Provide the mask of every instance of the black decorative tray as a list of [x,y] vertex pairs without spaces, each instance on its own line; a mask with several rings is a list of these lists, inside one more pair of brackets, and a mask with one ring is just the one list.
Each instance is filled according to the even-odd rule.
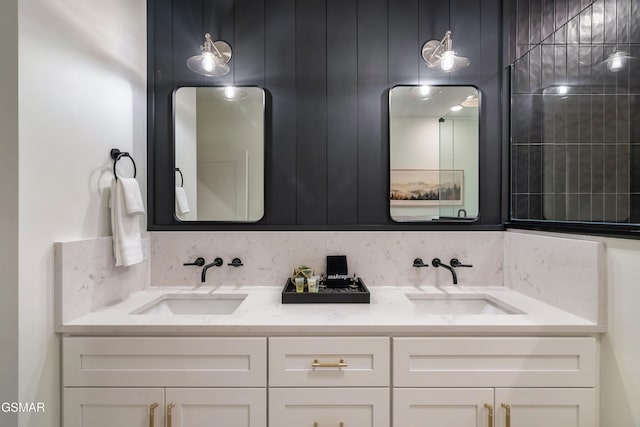
[[370,293],[361,278],[357,278],[349,287],[341,288],[329,288],[325,286],[324,281],[320,282],[318,293],[311,293],[306,291],[301,293],[296,292],[295,285],[289,277],[282,291],[282,304],[310,303],[370,303]]

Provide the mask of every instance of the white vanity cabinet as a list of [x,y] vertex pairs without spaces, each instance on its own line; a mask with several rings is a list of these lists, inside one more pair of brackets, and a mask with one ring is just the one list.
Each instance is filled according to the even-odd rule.
[[269,340],[269,426],[347,427],[351,426],[368,427],[390,427],[390,339],[386,337],[276,337]]
[[594,338],[561,338],[513,337],[495,338],[452,337],[448,338],[396,338],[393,343],[394,353],[393,426],[417,426],[427,417],[439,425],[502,427],[597,427],[597,344]]
[[64,337],[63,342],[63,426],[68,427],[97,427],[109,425],[163,427],[194,427],[217,424],[238,427],[266,427],[266,338],[250,338],[112,337]]

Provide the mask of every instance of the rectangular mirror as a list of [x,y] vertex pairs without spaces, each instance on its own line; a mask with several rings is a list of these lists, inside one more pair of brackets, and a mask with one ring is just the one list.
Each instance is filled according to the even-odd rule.
[[264,130],[265,98],[264,89],[255,87],[183,87],[176,90],[174,95],[175,165],[176,206],[175,217],[182,221],[258,222],[264,215]]
[[448,221],[475,221],[479,213],[479,138],[480,94],[477,88],[472,86],[395,86],[389,92],[390,130],[390,215],[393,220],[399,222]]

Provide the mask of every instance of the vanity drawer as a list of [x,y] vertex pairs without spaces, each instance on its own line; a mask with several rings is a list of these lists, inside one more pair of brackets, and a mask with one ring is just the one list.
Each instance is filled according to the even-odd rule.
[[386,337],[321,337],[315,338],[299,337],[269,338],[269,384],[274,387],[330,387],[359,386],[363,387],[390,386],[390,339]]
[[393,345],[394,352],[393,363],[394,387],[596,387],[597,373],[597,344],[595,338],[530,338],[502,337],[498,338],[486,337],[454,337],[450,338],[394,338]]
[[96,338],[76,337],[64,337],[63,342],[63,387],[111,386],[188,387],[266,387],[266,338],[150,337],[100,337]]
[[346,427],[390,427],[390,401],[388,388],[361,388],[356,390],[352,389],[314,388],[299,389],[291,388],[270,388],[269,393],[269,426],[297,426],[338,427],[342,425]]

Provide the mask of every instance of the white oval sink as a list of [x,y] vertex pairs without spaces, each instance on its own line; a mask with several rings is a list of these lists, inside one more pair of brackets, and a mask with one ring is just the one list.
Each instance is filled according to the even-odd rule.
[[150,315],[225,315],[232,314],[244,300],[248,294],[166,294],[132,312],[131,314]]
[[449,294],[445,295],[439,294],[406,294],[407,298],[412,302],[417,310],[423,314],[446,315],[504,315],[523,314],[525,313],[488,295],[480,294]]

